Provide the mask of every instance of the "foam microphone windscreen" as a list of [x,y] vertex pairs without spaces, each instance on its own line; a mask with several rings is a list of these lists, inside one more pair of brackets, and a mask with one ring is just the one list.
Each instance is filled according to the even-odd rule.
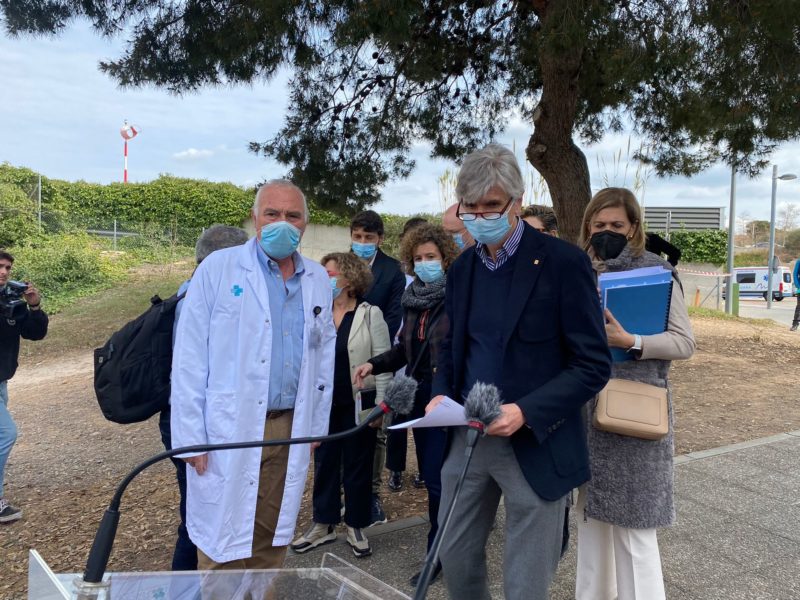
[[410,377],[403,375],[396,375],[387,387],[384,397],[384,402],[394,413],[405,415],[409,414],[413,410],[415,396],[418,386],[417,381]]
[[480,382],[476,382],[470,391],[464,403],[465,415],[468,421],[475,421],[480,422],[485,428],[501,414],[501,402],[500,393],[497,387],[493,385]]

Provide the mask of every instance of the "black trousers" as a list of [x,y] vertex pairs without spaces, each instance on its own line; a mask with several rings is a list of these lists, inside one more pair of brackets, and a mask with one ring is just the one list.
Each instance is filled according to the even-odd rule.
[[[416,428],[411,430],[414,438],[420,475],[425,482],[428,495],[428,511],[431,525],[428,536],[428,550],[438,530],[438,518],[441,495],[441,471],[445,456],[447,441],[446,429],[441,428]],[[395,471],[405,471],[407,447],[407,430],[389,430],[387,441],[387,469]],[[430,399],[431,383],[424,381],[419,384],[412,413],[402,419],[396,419],[395,424],[424,416],[424,409]]]
[[[186,463],[182,460],[174,457],[170,459],[175,466],[180,498],[179,505],[180,522],[178,527],[176,544],[173,555],[172,566],[173,571],[197,570],[197,548],[190,538],[186,526],[186,506],[187,488]],[[160,413],[159,422],[159,427],[163,444],[166,450],[171,450],[171,429],[170,425],[171,409],[168,407]]]
[[[313,519],[316,523],[327,524],[336,524],[340,522],[340,488],[344,486],[345,506],[344,522],[352,528],[365,528],[371,524],[371,498],[373,458],[378,430],[368,427],[358,433],[341,440],[324,443],[314,451]],[[329,424],[329,433],[336,433],[355,427],[354,404],[332,406]]]
[[800,295],[799,293],[796,297],[797,299],[797,303],[795,309],[793,320],[793,323],[800,323]]

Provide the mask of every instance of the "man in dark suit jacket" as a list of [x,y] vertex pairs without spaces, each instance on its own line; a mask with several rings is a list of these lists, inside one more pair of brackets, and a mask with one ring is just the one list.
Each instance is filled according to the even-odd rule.
[[[440,360],[429,411],[446,395],[462,402],[477,381],[497,386],[502,396],[502,412],[478,443],[452,520],[442,543],[441,558],[447,588],[451,598],[490,599],[485,560],[485,546],[502,493],[506,515],[506,545],[504,555],[504,586],[506,599],[545,600],[560,554],[566,494],[590,478],[582,408],[605,384],[610,374],[610,359],[596,286],[588,257],[578,247],[534,230],[518,218],[524,186],[517,160],[508,148],[493,144],[466,156],[458,178],[459,216],[478,244],[462,253],[448,272],[445,307],[452,327],[440,347]],[[449,451],[442,472],[441,523],[464,463],[465,428],[453,428]]]
[[[352,218],[350,227],[352,251],[370,266],[373,277],[373,284],[364,297],[365,302],[380,307],[389,330],[391,339],[394,339],[400,328],[403,314],[401,300],[405,287],[405,277],[401,270],[399,262],[382,252],[379,248],[384,239],[384,225],[380,215],[368,209],[359,213]],[[386,523],[386,516],[382,507],[379,495],[382,475],[386,459],[386,431],[383,427],[378,433],[374,459],[371,510],[373,524]]]
[[370,266],[373,277],[373,284],[364,297],[365,302],[380,307],[392,338],[398,333],[402,319],[401,299],[405,288],[405,278],[401,270],[399,261],[386,255],[380,248],[384,238],[384,225],[380,215],[369,209],[354,216],[350,226],[352,251]]

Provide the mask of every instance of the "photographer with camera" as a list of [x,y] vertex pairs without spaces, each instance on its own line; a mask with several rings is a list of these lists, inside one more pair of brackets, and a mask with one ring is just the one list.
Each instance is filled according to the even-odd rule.
[[16,425],[8,409],[8,397],[7,382],[14,374],[18,365],[20,338],[31,340],[41,340],[46,336],[48,325],[48,318],[40,306],[41,299],[38,291],[32,284],[9,280],[15,257],[0,249],[0,523],[7,523],[20,519],[23,511],[10,505],[5,499],[3,489],[5,466],[17,436]]

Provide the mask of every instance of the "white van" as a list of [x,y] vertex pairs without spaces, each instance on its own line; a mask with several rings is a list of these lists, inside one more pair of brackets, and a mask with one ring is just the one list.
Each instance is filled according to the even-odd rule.
[[[768,290],[768,267],[740,267],[734,269],[735,280],[739,285],[739,294],[741,298],[762,296],[766,301]],[[773,300],[780,301],[784,298],[793,296],[792,273],[788,267],[780,266],[774,271],[772,284]]]

